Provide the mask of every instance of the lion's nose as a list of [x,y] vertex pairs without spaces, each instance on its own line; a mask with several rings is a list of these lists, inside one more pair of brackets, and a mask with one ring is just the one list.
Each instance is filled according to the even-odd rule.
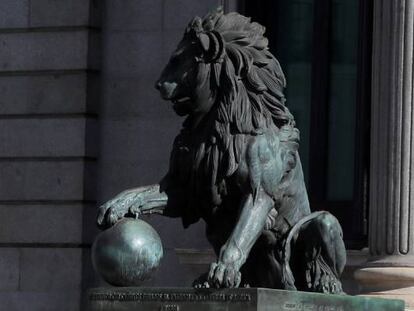
[[156,88],[160,91],[161,95],[164,99],[170,99],[174,97],[174,95],[177,85],[177,83],[173,82],[168,82],[164,81],[166,82],[159,82],[156,84]]

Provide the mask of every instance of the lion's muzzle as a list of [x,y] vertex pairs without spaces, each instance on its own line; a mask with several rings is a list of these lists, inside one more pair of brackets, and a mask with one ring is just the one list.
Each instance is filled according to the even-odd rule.
[[163,81],[165,82],[157,81],[155,86],[157,90],[159,90],[161,95],[163,99],[168,100],[173,99],[175,96],[176,91],[177,87],[177,83],[173,82],[171,82]]

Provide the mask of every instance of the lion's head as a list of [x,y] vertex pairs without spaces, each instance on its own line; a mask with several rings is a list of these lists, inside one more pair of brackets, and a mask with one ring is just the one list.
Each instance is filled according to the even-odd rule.
[[[298,149],[299,134],[292,116],[286,106],[283,91],[286,84],[285,78],[277,59],[268,51],[268,41],[264,36],[265,28],[245,17],[236,13],[225,14],[220,8],[201,19],[197,17],[192,20],[187,27],[184,36],[156,84],[163,98],[172,101],[175,111],[180,115],[188,115],[181,132],[175,141],[170,164],[169,174],[189,187],[186,192],[189,197],[189,211],[200,204],[201,193],[210,192],[211,204],[219,205],[226,192],[226,179],[236,171],[240,163],[250,135],[259,135],[271,129],[276,133],[282,145],[294,153]],[[184,222],[197,221],[196,217]],[[204,200],[203,203],[209,204],[209,200]]]
[[263,36],[266,28],[237,13],[223,14],[221,7],[214,12],[210,13],[203,18],[195,17],[186,28],[184,36],[156,84],[163,98],[172,101],[176,112],[180,115],[206,114],[214,107],[216,111],[216,119],[223,124],[231,124],[234,131],[242,133],[254,133],[272,122],[279,126],[293,122],[293,118],[284,104],[285,100],[283,92],[286,83],[284,75],[278,62],[268,49],[268,40]]

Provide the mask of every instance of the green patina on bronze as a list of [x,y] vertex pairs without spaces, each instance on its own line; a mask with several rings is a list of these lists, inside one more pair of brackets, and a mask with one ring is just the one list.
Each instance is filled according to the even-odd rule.
[[102,232],[96,237],[91,250],[93,267],[108,283],[117,286],[135,286],[150,278],[153,273],[158,267],[163,254],[163,250],[160,237],[156,231],[147,223],[141,220],[137,219],[124,218],[109,229]]
[[172,102],[177,115],[186,117],[181,131],[176,138],[171,155],[169,171],[161,183],[125,191],[99,208],[98,225],[102,228],[108,228],[124,217],[137,217],[142,214],[157,213],[172,217],[181,217],[185,228],[201,219],[207,224],[207,237],[217,255],[217,261],[212,263],[208,272],[195,281],[194,286],[222,288],[243,287],[260,287],[342,294],[342,287],[339,279],[345,264],[346,257],[341,228],[336,218],[328,212],[311,213],[298,151],[299,145],[299,133],[292,115],[285,104],[284,89],[286,81],[279,63],[269,51],[264,27],[237,13],[224,14],[220,9],[202,18],[196,17],[189,24],[182,39],[156,84],[163,98]]

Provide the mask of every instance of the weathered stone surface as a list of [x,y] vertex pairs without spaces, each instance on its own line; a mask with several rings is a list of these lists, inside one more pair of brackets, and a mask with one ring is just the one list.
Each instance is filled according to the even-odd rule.
[[101,34],[99,31],[95,30],[91,30],[88,34],[88,56],[87,54],[88,69],[99,71],[101,68],[102,49],[101,44]]
[[97,73],[88,73],[87,78],[87,97],[86,112],[96,114],[100,112],[101,106],[101,81],[100,74],[99,72]]
[[107,24],[108,30],[118,30],[122,31],[139,30],[161,30],[162,26],[162,19],[163,13],[162,9],[163,5],[163,0],[142,0],[138,1],[134,0],[126,0],[122,1],[107,1],[107,11],[111,12],[111,18],[109,19]]
[[[99,56],[95,50],[97,38],[88,28],[90,12],[93,26],[99,26],[99,13],[94,9],[104,1],[74,0],[0,0],[0,7],[0,182],[0,216],[2,220],[0,229],[0,310],[15,311],[81,311],[81,296],[83,285],[82,275],[90,274],[92,269],[87,263],[91,257],[85,254],[85,243],[90,243],[97,229],[91,225],[95,216],[95,206],[86,207],[75,202],[53,204],[47,201],[80,201],[94,198],[88,197],[96,182],[91,180],[90,160],[66,160],[61,157],[75,157],[94,154],[93,148],[85,147],[88,143],[96,144],[96,131],[92,120],[74,116],[68,119],[61,114],[95,113],[98,101],[99,83],[96,78],[99,73],[87,73],[85,69],[99,69]],[[46,157],[28,161],[20,157]],[[35,118],[35,114],[52,115]],[[89,129],[95,138],[89,137]]]
[[87,67],[88,32],[80,30],[71,32],[50,32],[6,33],[0,34],[0,44],[2,47],[0,50],[0,71],[48,70],[73,69],[86,69]]
[[[0,219],[8,219],[2,225],[0,229],[0,243],[72,243],[79,244],[92,242],[92,236],[97,232],[93,225],[84,226],[83,223],[89,224],[93,223],[95,216],[96,206],[85,206],[81,204],[69,204],[65,205],[47,204],[25,205],[14,205],[0,204]],[[19,229],[24,227],[24,230]]]
[[162,57],[164,62],[167,63],[170,57],[171,57],[171,53],[176,49],[177,42],[182,39],[183,36],[182,29],[178,30],[173,30],[167,29],[163,37],[163,52]]
[[[108,119],[116,120],[120,120],[137,118],[137,123],[139,123],[139,117],[147,119],[161,120],[174,118],[174,113],[172,107],[168,108],[162,100],[154,87],[154,84],[158,76],[155,73],[147,76],[132,78],[120,78],[109,85],[106,91],[106,100],[109,102],[117,102],[117,105],[111,105],[106,112],[108,115]],[[174,122],[178,128],[180,120],[172,120],[169,122]]]
[[36,0],[34,1],[30,1],[30,27],[37,27],[60,26],[86,26],[89,22],[89,13],[90,1],[80,0],[73,0],[69,1],[61,0]]
[[149,31],[147,32],[118,32],[108,33],[107,39],[107,44],[111,44],[112,48],[108,48],[107,51],[106,58],[108,74],[117,76],[118,77],[132,77],[136,75],[145,76],[154,72],[159,72],[162,67],[161,61],[162,49],[162,42],[160,39],[160,32],[156,31]]
[[[409,310],[412,310],[412,306],[414,306],[414,267],[398,266],[398,258],[395,261],[395,266],[370,266],[361,268],[355,271],[354,278],[359,284],[359,293],[365,296],[369,296],[389,298],[400,299],[404,300]],[[405,260],[405,262],[413,262],[414,260],[413,256],[407,255],[409,256],[400,256],[399,260]],[[389,257],[385,257],[386,261],[390,259]]]
[[84,161],[72,161],[68,162],[60,161],[55,162],[45,161],[0,161],[0,200],[73,200],[84,200],[83,179],[85,167]]
[[61,291],[42,292],[26,291],[4,292],[0,292],[0,305],[2,310],[13,311],[80,311],[80,297],[81,295],[79,291],[68,290],[64,291]]
[[[18,249],[14,248],[0,248],[0,291],[13,291],[18,290],[19,286],[20,268],[20,254]],[[0,234],[3,234],[3,228],[0,229]]]
[[172,0],[170,1],[165,1],[164,16],[164,25],[165,29],[178,29],[182,30],[186,25],[194,16],[198,16],[202,17],[217,6],[222,5],[222,1],[216,0],[195,1],[191,0]]
[[[76,248],[13,248],[9,247],[0,249],[0,305],[2,310],[14,311],[29,310],[62,310],[80,310],[73,307],[79,306],[80,298],[80,292],[82,268],[82,258],[83,254],[82,249]],[[56,295],[63,299],[65,303],[63,308],[59,308],[60,304],[52,298]],[[46,298],[49,297],[49,303],[53,308],[49,309]],[[35,297],[39,300],[29,307]],[[20,297],[23,301],[16,298]],[[68,299],[74,301],[65,301]]]
[[[141,183],[153,183],[159,181],[163,176],[168,166],[168,155],[171,149],[174,131],[178,130],[178,125],[166,119],[161,119],[155,120],[142,117],[133,119],[101,122],[101,135],[106,138],[101,143],[101,152],[102,156],[99,162],[100,181],[112,180],[116,180],[116,183],[102,182],[99,186],[101,191],[106,197],[101,199],[108,199],[110,195],[113,195],[126,188],[131,188]],[[170,128],[165,132],[165,128],[158,126],[161,122]],[[148,141],[147,137],[157,137]],[[109,150],[120,150],[120,152],[112,152]],[[164,153],[159,151],[164,149]]]
[[[168,167],[168,164],[164,164],[166,158],[168,163],[168,154],[171,149],[172,147],[174,137],[173,132],[178,129],[178,123],[171,123],[167,132],[165,128],[158,126],[159,122],[155,122],[155,118],[147,118],[143,117],[133,119],[112,121],[108,124],[112,130],[112,135],[108,136],[110,144],[104,146],[108,148],[123,148],[124,154],[113,153],[109,155],[112,159],[123,159],[127,160],[127,157],[134,155],[143,161],[159,161],[158,167],[153,167],[152,173],[158,172],[155,177],[156,178],[162,177],[165,171],[160,172],[160,169]],[[157,139],[151,140],[147,140],[148,136],[157,137]],[[161,154],[159,150],[165,150],[167,154]],[[163,121],[163,119],[159,117],[158,121]],[[141,163],[137,163],[137,165],[144,165]],[[141,152],[144,148],[146,152]]]
[[87,73],[74,74],[19,76],[0,76],[0,115],[33,114],[41,114],[82,113],[88,111],[86,103],[86,91]]
[[44,291],[75,290],[79,290],[81,285],[82,263],[82,249],[78,248],[21,248],[20,287],[20,291],[33,291],[40,292]]
[[103,12],[103,7],[108,4],[106,3],[108,2],[101,1],[91,0],[93,1],[89,1],[90,9],[89,22],[89,26],[94,27],[101,28],[102,26]]
[[184,311],[211,311],[215,310],[232,311],[240,310],[251,311],[280,311],[303,310],[316,311],[321,310],[344,311],[404,311],[404,302],[400,300],[391,300],[341,295],[327,295],[316,293],[278,290],[258,288],[242,289],[202,290],[183,288],[141,288],[126,287],[117,289],[109,288],[97,288],[89,291],[89,311],[141,310]]
[[89,1],[79,0],[66,1],[58,0],[34,0],[36,1],[21,0],[17,1],[13,0],[2,0],[0,3],[0,28],[22,28],[45,27],[74,26],[86,26],[90,24],[89,14],[91,5]]
[[0,28],[15,28],[26,27],[28,26],[29,6],[29,0],[18,0],[20,1],[12,0],[2,0],[0,3]]
[[[414,139],[414,129],[413,125],[414,100],[411,94],[413,89],[414,60],[412,56],[414,48],[414,20],[412,4],[408,5],[402,0],[395,0],[384,15],[384,6],[389,3],[385,0],[376,0],[374,5],[373,62],[373,78],[371,130],[370,191],[369,248],[372,256],[372,260],[381,259],[383,266],[411,265],[414,254],[414,236],[411,228],[414,222],[414,207],[412,197],[412,171],[414,156],[412,146]],[[396,130],[388,132],[383,130],[385,126]],[[396,55],[395,60],[391,60],[387,55]],[[388,40],[392,35],[396,40]],[[404,256],[408,262],[404,264]],[[399,262],[394,261],[398,258]]]
[[388,297],[397,296],[405,300],[409,310],[414,309],[414,242],[413,227],[414,223],[413,174],[414,111],[413,87],[414,61],[413,57],[414,45],[414,10],[413,3],[400,0],[390,2],[386,0],[374,0],[373,4],[372,43],[372,82],[370,120],[370,136],[369,203],[369,227],[368,241],[370,256],[364,267],[355,272],[355,277],[359,284],[361,293]]
[[[70,118],[66,119],[60,118],[58,119],[4,119],[0,120],[0,153],[0,157],[46,157],[69,156],[94,156],[91,154],[86,154],[85,137],[86,119],[82,118]],[[15,137],[19,137],[18,141]],[[24,140],[25,144],[21,143]]]

